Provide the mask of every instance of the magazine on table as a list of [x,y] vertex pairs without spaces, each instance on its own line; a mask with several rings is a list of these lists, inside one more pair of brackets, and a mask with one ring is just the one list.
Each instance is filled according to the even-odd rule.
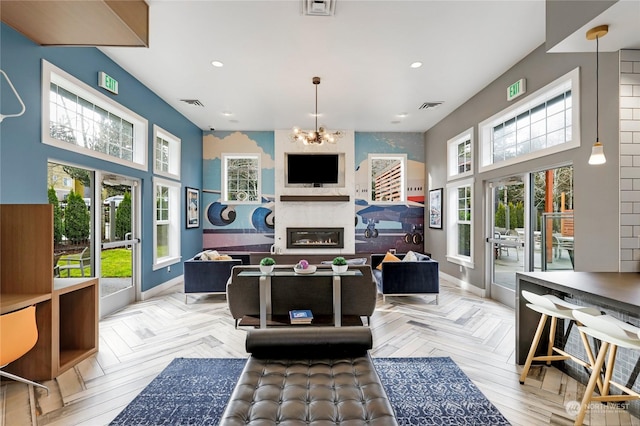
[[311,323],[313,319],[313,315],[311,310],[290,310],[289,313],[291,324],[307,324]]

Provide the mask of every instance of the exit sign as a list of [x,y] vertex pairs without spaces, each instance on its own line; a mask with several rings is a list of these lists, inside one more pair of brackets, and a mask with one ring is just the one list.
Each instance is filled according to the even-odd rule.
[[103,88],[110,92],[115,93],[113,94],[118,94],[118,81],[110,76],[103,72],[99,72],[98,81],[98,86]]
[[521,79],[511,85],[507,88],[507,100],[510,101],[525,93],[526,91],[526,81],[525,79]]

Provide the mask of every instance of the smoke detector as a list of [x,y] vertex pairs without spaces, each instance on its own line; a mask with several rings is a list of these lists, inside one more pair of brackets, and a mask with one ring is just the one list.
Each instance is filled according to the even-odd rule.
[[303,15],[308,16],[333,16],[335,12],[335,4],[336,0],[302,0],[302,11]]

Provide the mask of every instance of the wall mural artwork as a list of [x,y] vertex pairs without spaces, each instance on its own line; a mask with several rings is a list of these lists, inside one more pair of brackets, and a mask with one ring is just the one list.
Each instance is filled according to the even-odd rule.
[[[274,132],[224,132],[217,131],[203,133],[203,188],[201,194],[203,241],[203,248],[230,251],[268,252],[274,243],[275,209],[275,137]],[[422,133],[359,133],[355,132],[355,193],[354,214],[356,223],[355,248],[356,253],[376,253],[394,249],[398,252],[423,251],[425,187],[424,141]],[[222,169],[223,154],[253,154],[260,153],[261,181],[261,201],[250,203],[241,201],[225,202],[222,198]],[[372,200],[371,178],[368,161],[370,153],[383,155],[406,155],[407,201],[403,203],[377,203]]]
[[[225,251],[243,251],[268,252],[274,241],[274,225],[275,221],[274,200],[275,163],[274,158],[274,132],[205,132],[203,136],[203,188],[202,193],[203,219],[203,248]],[[222,154],[255,154],[260,153],[261,181],[261,202],[225,202],[222,197]]]
[[[422,133],[385,133],[381,132],[367,133],[355,133],[356,184],[356,198],[355,202],[356,220],[356,253],[382,253],[394,248],[397,252],[423,251],[425,186],[424,142]],[[372,202],[371,178],[369,174],[369,154],[405,154],[407,158],[407,201],[401,204]]]

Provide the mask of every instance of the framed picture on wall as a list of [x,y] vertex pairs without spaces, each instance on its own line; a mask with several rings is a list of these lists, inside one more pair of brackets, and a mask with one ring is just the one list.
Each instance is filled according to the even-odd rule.
[[443,187],[438,189],[430,190],[429,193],[429,228],[438,229],[442,229],[442,205]]
[[186,228],[199,228],[199,204],[199,191],[198,189],[186,187]]

